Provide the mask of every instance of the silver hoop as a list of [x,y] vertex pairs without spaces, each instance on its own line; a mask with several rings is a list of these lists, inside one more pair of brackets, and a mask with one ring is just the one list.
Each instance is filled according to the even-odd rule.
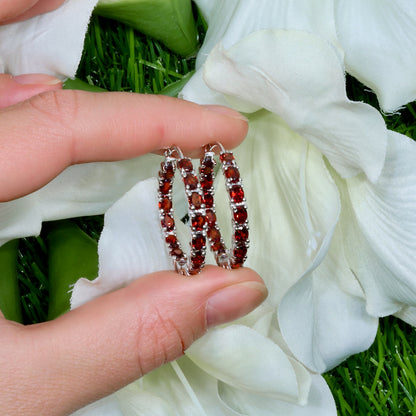
[[[216,143],[205,146],[205,153],[201,161],[199,172],[201,187],[203,191],[206,215],[207,233],[211,249],[214,253],[217,264],[222,267],[230,269],[235,269],[241,267],[245,262],[249,245],[249,233],[247,207],[243,187],[240,176],[239,170],[232,152],[225,150],[221,143]],[[215,147],[219,147],[219,158],[221,165],[222,172],[226,180],[226,186],[228,193],[230,206],[232,213],[231,217],[233,234],[232,239],[231,248],[227,250],[221,235],[217,222],[214,199],[215,159]]]

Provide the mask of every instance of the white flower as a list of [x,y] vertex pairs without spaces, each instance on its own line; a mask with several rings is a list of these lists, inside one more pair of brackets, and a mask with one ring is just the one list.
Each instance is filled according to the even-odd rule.
[[[248,365],[220,368],[221,359],[212,355],[218,334],[229,337],[228,345],[234,348],[233,337],[243,339],[248,348],[256,341],[257,348],[271,356],[285,368],[286,385],[273,378],[273,393],[267,403],[286,414],[334,414],[333,402],[321,377],[310,375],[290,354],[314,371],[321,372],[335,365],[349,355],[367,348],[375,337],[378,317],[394,313],[416,324],[415,252],[416,246],[416,213],[415,143],[402,135],[387,130],[379,113],[370,106],[348,100],[345,93],[344,69],[374,89],[384,111],[392,111],[416,97],[415,54],[411,54],[416,36],[416,6],[405,2],[368,1],[363,5],[357,1],[325,0],[316,6],[305,0],[228,1],[198,0],[209,26],[207,36],[198,58],[198,71],[182,93],[185,98],[201,103],[225,103],[246,113],[250,120],[249,138],[235,151],[247,194],[251,227],[251,246],[248,264],[260,273],[268,285],[270,296],[263,308],[236,324],[214,330],[189,350],[189,354],[170,368],[165,366],[108,399],[116,414],[122,414],[127,406],[144,408],[143,414],[203,414],[200,410],[220,409],[225,414],[258,414],[259,403],[256,388],[265,389],[263,359],[249,360]],[[102,212],[128,188],[115,189],[109,198],[104,194],[117,186],[117,178],[109,187],[91,166],[71,168],[53,182],[49,190],[62,190],[71,182],[73,191],[63,205],[47,188],[18,201],[0,207],[0,219],[10,224],[0,237],[6,239],[35,232],[42,219],[52,219],[62,215],[53,207],[68,206],[65,216]],[[145,264],[153,270],[166,267],[156,249],[153,254],[142,251],[145,262],[131,266],[129,252],[122,248],[123,257],[117,265],[129,281]],[[126,282],[98,280],[94,285],[80,282],[77,290],[83,301]],[[78,187],[81,181],[87,193],[91,187],[97,190],[93,203],[79,204]],[[220,184],[216,197],[218,214],[227,209],[224,189]],[[29,208],[36,213],[35,219],[20,223]],[[82,181],[79,168],[90,169],[90,180]],[[18,72],[32,72],[36,69],[25,63]],[[268,407],[262,398],[262,414],[267,415]],[[156,407],[146,410],[149,396]],[[100,257],[104,263],[109,253],[102,251]],[[140,232],[147,235],[147,228],[141,223]],[[100,267],[100,276],[107,274],[105,267]],[[250,351],[241,351],[244,356],[253,357]],[[50,69],[52,60],[42,60]],[[223,359],[230,358],[225,349]]]
[[[396,313],[412,322],[416,300],[415,260],[413,254],[416,248],[416,219],[415,177],[416,143],[404,136],[387,130],[381,116],[374,108],[362,103],[352,102],[346,97],[343,60],[338,48],[320,37],[304,31],[292,30],[265,30],[252,33],[239,42],[227,40],[234,45],[227,50],[220,44],[211,51],[204,65],[182,92],[183,97],[201,103],[226,103],[250,116],[250,129],[247,139],[236,151],[245,185],[249,209],[252,247],[247,264],[259,272],[266,281],[270,292],[269,302],[279,309],[279,325],[286,342],[297,358],[314,371],[321,372],[336,365],[348,356],[369,347],[375,336],[378,317]],[[226,28],[234,27],[231,21]]]
[[[145,376],[118,392],[75,413],[76,416],[109,415],[192,415],[198,416],[211,415],[240,415],[251,416],[280,414],[298,416],[314,415],[335,416],[336,410],[330,391],[321,376],[311,374],[288,353],[279,331],[271,324],[275,319],[275,312],[267,307],[263,307],[235,323],[211,330],[191,346],[183,357],[171,364],[167,364]],[[81,278],[75,285],[71,301],[73,308],[95,297],[118,288],[149,272],[173,267],[161,237],[157,204],[157,180],[150,179],[139,183],[115,203],[105,214],[105,224],[99,243],[99,277],[92,282]]]
[[28,73],[44,73],[56,76],[61,78],[74,77],[82,54],[84,40],[91,14],[98,0],[70,0],[65,2],[57,9],[22,22],[0,26],[0,73],[9,73],[13,75]]
[[412,53],[416,39],[416,5],[412,2],[401,0],[393,2],[386,0],[369,0],[364,2],[357,0],[322,0],[318,4],[303,0],[230,0],[225,2],[220,0],[195,0],[206,19],[209,26],[206,39],[198,57],[198,66],[202,64],[213,47],[221,41],[226,49],[253,31],[267,28],[282,29],[293,29],[314,33],[336,46],[341,53],[345,54],[345,66],[347,71],[374,90],[384,111],[391,112],[408,102],[416,99],[416,54]]
[[[354,75],[374,89],[384,110],[391,111],[416,97],[415,73],[416,69],[416,55],[406,52],[413,50],[416,34],[416,6],[403,0],[392,3],[385,0],[357,1],[321,0],[318,5],[306,0],[226,0],[198,0],[197,2],[209,25],[208,33],[197,59],[198,68],[202,65],[214,45],[221,41],[226,49],[253,31],[268,28],[293,29],[314,33],[332,44],[341,58],[345,53],[345,66]],[[8,225],[0,230],[0,246],[10,239],[39,234],[41,222],[53,219],[103,213],[108,207],[134,184],[131,179],[141,180],[155,173],[155,169],[147,172],[154,160],[111,163],[112,175],[103,174],[109,164],[104,168],[99,164],[79,165],[70,168],[49,185],[27,197],[5,204],[0,204],[0,222]],[[64,78],[74,76],[82,53],[83,41],[90,16],[97,0],[69,0],[57,9],[26,21],[0,27],[0,71],[15,74],[41,72]],[[202,96],[199,87],[197,97],[192,96],[192,89],[188,88],[187,97],[194,101],[224,103],[223,94],[214,94],[213,90],[206,88],[206,96]],[[194,79],[203,76],[200,70]],[[304,100],[304,106],[314,104]],[[89,199],[90,190],[94,197]]]

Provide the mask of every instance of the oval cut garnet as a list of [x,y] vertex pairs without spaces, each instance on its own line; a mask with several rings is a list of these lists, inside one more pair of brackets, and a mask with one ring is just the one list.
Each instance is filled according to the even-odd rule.
[[241,186],[237,185],[231,187],[230,192],[229,190],[230,196],[235,203],[239,203],[243,201],[244,197],[244,192]]
[[185,185],[189,187],[189,189],[196,189],[198,184],[198,180],[196,176],[195,175],[190,173],[185,176],[183,180]]
[[203,161],[202,160],[202,165],[208,168],[212,169],[214,167],[215,163],[214,159],[210,156],[209,157],[205,157]]
[[244,245],[234,247],[233,254],[236,260],[241,261],[243,260],[247,253],[247,247]]
[[165,239],[166,243],[172,248],[177,247],[177,242],[178,244],[177,237],[175,235],[171,234],[169,235],[167,235]]
[[230,166],[224,172],[225,177],[231,181],[233,183],[238,181],[240,177],[240,175],[238,170],[236,167]]
[[189,172],[193,170],[193,166],[191,160],[187,158],[182,158],[184,159],[180,159],[177,163],[177,165],[179,168]]
[[206,208],[212,208],[214,203],[214,199],[212,194],[209,192],[205,193],[204,194],[204,202],[206,206]]
[[171,188],[171,182],[168,180],[164,180],[159,183],[159,189],[160,193],[164,195],[168,194]]
[[166,213],[161,221],[162,226],[167,230],[170,231],[174,228],[174,219],[169,215],[167,214]]
[[162,161],[161,168],[160,177],[162,177],[169,180],[174,177],[174,167],[172,163],[163,163]]
[[196,250],[202,250],[202,249],[205,245],[206,240],[204,235],[200,234],[198,234],[192,239],[192,243],[191,244],[193,249]]
[[213,169],[212,167],[205,166],[201,166],[200,169],[200,174],[203,175],[212,175]]
[[234,161],[234,157],[233,153],[229,152],[224,152],[219,155],[221,161],[227,163],[232,163],[233,159]]
[[247,212],[245,208],[243,207],[237,207],[234,212],[233,216],[235,221],[240,224],[243,224],[247,219]]
[[201,187],[205,190],[207,190],[211,188],[213,184],[213,177],[211,174],[207,174],[209,175],[205,175],[202,179],[201,177]]
[[191,222],[193,229],[197,231],[201,231],[203,229],[205,222],[205,218],[204,216],[200,214],[196,214],[192,219]]
[[235,230],[235,240],[239,242],[243,242],[247,240],[249,235],[249,232],[247,227],[243,227],[243,228]]
[[199,209],[201,206],[203,201],[203,197],[198,193],[197,192],[193,192],[189,198],[189,203],[195,207],[195,209]]
[[203,257],[202,253],[196,253],[191,257],[191,261],[193,265],[193,266],[199,268],[204,262],[204,255]]
[[220,231],[216,228],[210,228],[207,234],[210,240],[213,241],[218,241],[221,239],[221,235]]
[[216,241],[211,244],[211,250],[215,252],[219,252],[220,249],[223,248],[223,243],[220,241]]
[[206,220],[208,224],[210,227],[214,225],[215,224],[217,219],[216,218],[216,213],[211,210],[207,210],[206,213]]
[[159,202],[159,209],[164,210],[162,211],[168,212],[171,210],[172,206],[172,202],[169,198],[165,197],[166,198],[162,198]]
[[170,252],[171,255],[177,257],[182,257],[183,253],[183,251],[178,247],[174,247],[176,248],[173,248]]

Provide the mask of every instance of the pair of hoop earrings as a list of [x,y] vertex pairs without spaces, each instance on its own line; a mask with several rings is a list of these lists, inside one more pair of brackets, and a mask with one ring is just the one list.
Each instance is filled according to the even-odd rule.
[[[219,266],[229,269],[240,268],[246,259],[249,242],[248,237],[249,233],[246,201],[238,167],[232,151],[226,151],[220,143],[204,146],[205,153],[201,160],[198,177],[195,172],[191,160],[183,155],[180,149],[175,145],[165,151],[165,159],[161,164],[159,175],[158,203],[163,236],[177,272],[184,275],[194,275],[199,273],[204,266],[205,260],[207,240]],[[219,156],[222,172],[225,178],[232,213],[231,217],[233,233],[230,250],[225,247],[217,221],[214,200],[214,188],[213,184],[215,176],[215,148],[219,148]],[[178,168],[185,186],[185,191],[188,202],[188,212],[192,238],[190,244],[190,254],[186,256],[177,238],[172,200],[172,189],[175,172]]]

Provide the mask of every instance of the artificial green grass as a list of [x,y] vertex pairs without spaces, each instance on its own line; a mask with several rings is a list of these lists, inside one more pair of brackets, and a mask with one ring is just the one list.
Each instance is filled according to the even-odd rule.
[[157,94],[162,92],[166,87],[181,81],[185,76],[186,80],[195,65],[195,58],[183,58],[171,52],[159,42],[139,33],[128,27],[103,18],[94,17],[91,22],[86,41],[83,55],[77,76],[93,85],[112,91],[126,91],[140,93]]
[[[390,317],[381,320],[377,337],[373,346],[367,351],[349,358],[341,365],[324,375],[336,401],[339,416],[377,416],[416,415],[415,399],[416,395],[416,357],[414,347],[416,343],[416,332],[408,325],[394,318]],[[173,95],[178,89],[178,83],[184,81],[194,66],[194,58],[185,59],[173,54],[159,43],[123,25],[101,18],[93,17],[86,40],[84,53],[77,77],[91,84],[112,91],[129,91],[145,93],[160,93],[168,91]],[[47,248],[43,234],[37,238],[22,239],[20,243],[19,269],[24,319],[25,323],[41,322],[46,319],[48,299],[47,262]],[[416,140],[416,103],[411,103],[399,113],[385,117],[388,127]],[[353,78],[347,77],[347,93],[352,100],[368,102],[378,108],[374,94]],[[102,216],[74,220],[84,231],[97,240],[102,226]]]
[[376,339],[372,347],[368,350],[360,354],[356,354],[330,372],[324,375],[336,401],[339,415],[346,416],[389,416],[416,415],[416,358],[414,346],[416,345],[416,332],[408,324],[391,317],[380,320],[380,325]]

